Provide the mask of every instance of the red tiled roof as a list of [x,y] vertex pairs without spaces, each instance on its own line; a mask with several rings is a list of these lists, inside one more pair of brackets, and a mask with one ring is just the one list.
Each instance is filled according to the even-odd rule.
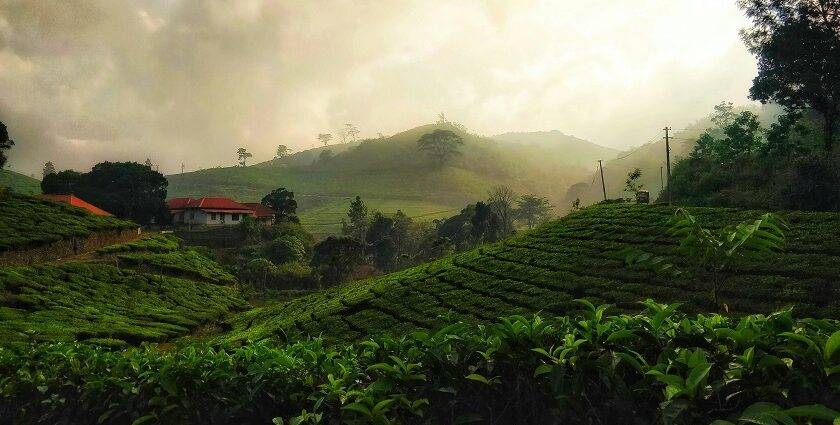
[[167,204],[170,209],[197,209],[208,210],[212,209],[229,211],[230,210],[236,210],[244,213],[253,211],[253,209],[247,206],[227,198],[219,198],[203,197],[198,199],[182,198],[174,198],[167,201]]
[[242,204],[250,208],[254,211],[257,218],[269,218],[273,217],[276,213],[274,210],[260,203],[244,203]]
[[42,194],[39,198],[57,202],[61,202],[69,204],[73,206],[85,209],[94,214],[105,216],[113,216],[112,214],[105,211],[73,195],[58,195]]

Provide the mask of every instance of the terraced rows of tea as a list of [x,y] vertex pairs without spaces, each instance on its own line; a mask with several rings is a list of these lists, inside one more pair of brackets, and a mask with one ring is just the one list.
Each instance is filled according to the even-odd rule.
[[51,263],[32,266],[0,268],[0,346],[12,343],[38,341],[88,341],[111,345],[136,344],[145,341],[162,341],[186,334],[201,324],[218,318],[229,311],[244,308],[245,304],[234,287],[222,284],[236,280],[214,261],[195,251],[180,247],[176,237],[154,236],[100,249],[97,256],[85,262]]
[[[609,303],[624,311],[639,310],[638,301],[649,298],[662,302],[683,302],[687,311],[707,311],[711,309],[709,288],[688,278],[659,277],[646,269],[626,267],[618,251],[633,246],[663,256],[679,266],[688,266],[686,260],[677,255],[677,241],[667,234],[668,222],[675,209],[663,206],[605,205],[591,207],[501,243],[490,245],[390,275],[352,283],[280,304],[253,309],[231,317],[227,323],[233,330],[217,340],[222,341],[253,340],[270,337],[290,339],[319,334],[333,341],[353,340],[380,333],[398,334],[429,328],[457,319],[469,322],[489,322],[498,317],[517,313],[570,314],[579,308],[573,299],[586,298],[595,303]],[[780,213],[790,225],[786,250],[761,263],[747,262],[736,264],[721,293],[721,301],[727,304],[732,314],[767,312],[791,303],[801,315],[840,318],[840,213]],[[689,209],[705,226],[715,228],[759,217],[761,212],[703,208]]]

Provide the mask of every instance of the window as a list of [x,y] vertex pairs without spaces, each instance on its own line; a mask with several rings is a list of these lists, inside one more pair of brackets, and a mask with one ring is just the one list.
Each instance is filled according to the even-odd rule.
[[215,221],[217,218],[217,213],[211,213],[211,221]]
[[240,215],[241,214],[235,213],[233,214],[231,214],[231,220],[234,221],[239,221]]

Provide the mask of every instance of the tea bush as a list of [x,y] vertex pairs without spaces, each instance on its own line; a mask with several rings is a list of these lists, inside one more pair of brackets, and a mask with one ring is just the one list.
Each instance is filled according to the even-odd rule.
[[[452,311],[451,318],[474,323],[485,323],[503,315],[542,312],[555,315],[573,314],[579,307],[571,300],[584,297],[595,303],[612,303],[622,312],[638,311],[638,301],[652,296],[667,302],[684,302],[686,311],[699,312],[712,309],[708,287],[685,276],[678,278],[665,277],[640,267],[626,268],[622,251],[634,247],[664,257],[682,269],[690,265],[677,253],[678,239],[668,235],[668,223],[676,208],[656,205],[647,206],[614,204],[590,207],[498,244],[489,245],[399,272],[367,280],[354,282],[277,305],[261,307],[233,316],[228,322],[234,331],[220,338],[225,341],[238,341],[282,334],[292,339],[319,334],[329,341],[350,341],[369,335],[402,332],[406,329],[429,329],[442,323],[438,317]],[[779,212],[780,216],[789,224],[784,252],[770,255],[761,263],[746,261],[732,264],[726,286],[720,293],[720,300],[735,314],[767,312],[789,305],[814,317],[840,317],[840,213]],[[759,216],[758,212],[715,208],[689,208],[690,212],[707,227],[715,229]]]
[[73,237],[83,237],[98,231],[137,228],[136,224],[116,218],[94,215],[82,209],[65,204],[47,201],[30,196],[7,191],[0,191],[0,252],[34,247]]
[[583,316],[551,318],[511,316],[498,319],[490,326],[453,323],[434,331],[367,339],[356,344],[327,347],[319,337],[277,346],[264,340],[237,347],[181,346],[165,350],[155,344],[121,351],[80,343],[35,344],[0,350],[0,417],[11,423],[273,423],[277,424],[346,423],[422,423],[717,424],[837,424],[840,411],[840,322],[826,319],[794,319],[789,309],[770,314],[735,318],[714,314],[690,316],[677,312],[677,306],[645,302],[642,314],[607,316],[605,310],[582,300]]

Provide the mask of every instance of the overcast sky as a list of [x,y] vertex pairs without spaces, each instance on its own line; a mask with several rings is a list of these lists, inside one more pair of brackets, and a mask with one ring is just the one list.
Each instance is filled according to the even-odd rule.
[[607,146],[624,148],[651,140],[664,125],[683,126],[707,114],[721,99],[744,105],[756,64],[739,39],[738,30],[748,23],[732,0],[586,1],[570,0],[404,1],[400,0],[316,1],[233,0],[229,1],[96,1],[0,0],[0,117],[18,144],[10,153],[10,169],[38,175],[45,161],[53,161],[58,169],[85,170],[101,160],[152,160],[165,173],[178,172],[182,161],[188,170],[234,163],[238,146],[253,151],[255,162],[270,159],[279,143],[298,151],[313,146],[319,132],[335,132],[345,123],[355,123],[363,136],[387,135],[433,121],[438,112],[480,134],[555,129]]

